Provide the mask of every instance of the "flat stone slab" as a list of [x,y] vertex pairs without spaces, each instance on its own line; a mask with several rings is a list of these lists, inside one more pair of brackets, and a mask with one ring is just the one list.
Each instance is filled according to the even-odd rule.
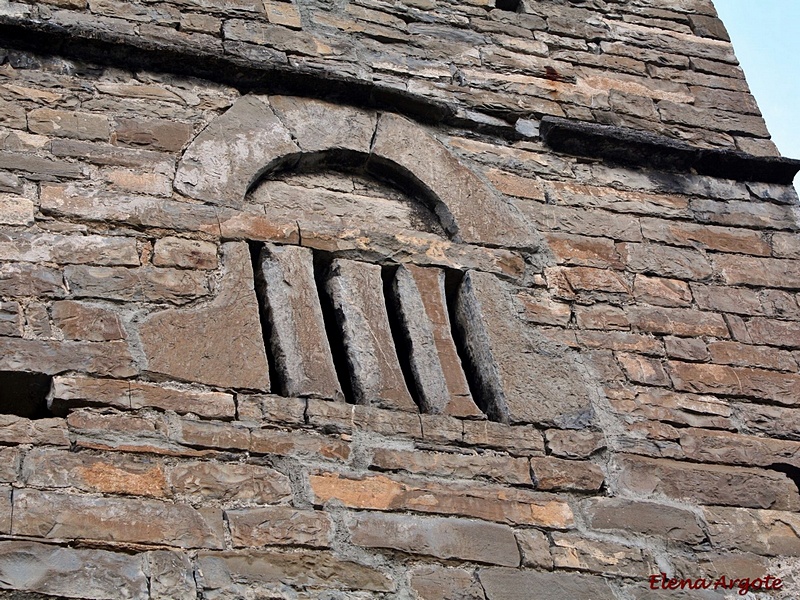
[[455,316],[476,381],[479,399],[491,419],[509,423],[540,423],[572,428],[586,425],[592,414],[588,393],[573,358],[565,350],[557,348],[535,332],[530,325],[519,317],[510,292],[500,280],[490,274],[471,271],[464,276],[458,292]]
[[332,262],[325,286],[342,332],[345,352],[350,374],[353,397],[357,404],[366,404],[386,408],[417,412],[417,407],[408,391],[400,365],[390,327],[383,291],[383,284],[380,266],[348,260],[337,259]]
[[407,265],[399,268],[395,273],[392,285],[395,306],[407,339],[410,367],[416,384],[422,411],[427,413],[446,414],[463,417],[481,417],[482,413],[473,401],[452,336],[444,291],[444,270]]
[[224,270],[217,297],[204,306],[184,309],[170,309],[157,312],[149,316],[140,327],[140,337],[148,363],[147,370],[181,380],[228,388],[240,388],[268,391],[270,386],[268,365],[262,335],[249,252],[246,244],[230,242],[222,245]]
[[345,399],[337,377],[327,336],[314,275],[313,256],[311,250],[295,246],[278,246],[267,244],[262,248],[256,280],[270,325],[270,343],[276,370],[279,376],[280,393],[285,396],[296,397],[315,397],[339,400]]

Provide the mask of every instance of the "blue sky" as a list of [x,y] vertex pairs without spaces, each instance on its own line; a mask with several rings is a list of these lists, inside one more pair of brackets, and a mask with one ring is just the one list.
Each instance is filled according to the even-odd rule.
[[[713,0],[718,12],[728,30],[737,56],[744,70],[751,89],[765,118],[773,140],[784,156],[800,159],[800,78],[800,0]],[[800,179],[795,179],[795,186],[799,187]]]

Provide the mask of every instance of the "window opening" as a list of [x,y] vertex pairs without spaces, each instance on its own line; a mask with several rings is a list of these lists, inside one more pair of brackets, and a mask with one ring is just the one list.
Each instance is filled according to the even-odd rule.
[[51,385],[52,378],[46,374],[9,371],[0,371],[0,414],[8,414],[33,419],[39,419],[53,416],[48,409],[47,398]]

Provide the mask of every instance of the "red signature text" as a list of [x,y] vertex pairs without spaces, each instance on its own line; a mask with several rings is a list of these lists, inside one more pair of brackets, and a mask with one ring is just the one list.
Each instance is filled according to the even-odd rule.
[[760,578],[729,578],[723,575],[716,579],[698,578],[694,579],[690,578],[684,579],[670,578],[664,573],[649,576],[650,589],[663,589],[668,590],[689,589],[693,590],[702,589],[727,589],[731,590],[738,589],[738,593],[743,596],[750,592],[777,590],[782,589],[783,583],[781,579],[770,575]]

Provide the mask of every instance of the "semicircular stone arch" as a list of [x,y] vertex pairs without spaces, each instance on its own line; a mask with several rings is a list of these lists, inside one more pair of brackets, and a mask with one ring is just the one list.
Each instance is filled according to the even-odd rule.
[[458,161],[455,156],[423,127],[399,115],[366,110],[300,97],[247,95],[237,100],[228,111],[211,122],[190,144],[179,163],[174,182],[175,189],[186,196],[209,203],[238,208],[245,204],[248,191],[267,173],[333,157],[346,166],[360,168],[402,187],[416,191],[436,214],[445,231],[453,241],[493,246],[538,249],[541,243],[538,233],[526,223],[523,217],[478,176]]

